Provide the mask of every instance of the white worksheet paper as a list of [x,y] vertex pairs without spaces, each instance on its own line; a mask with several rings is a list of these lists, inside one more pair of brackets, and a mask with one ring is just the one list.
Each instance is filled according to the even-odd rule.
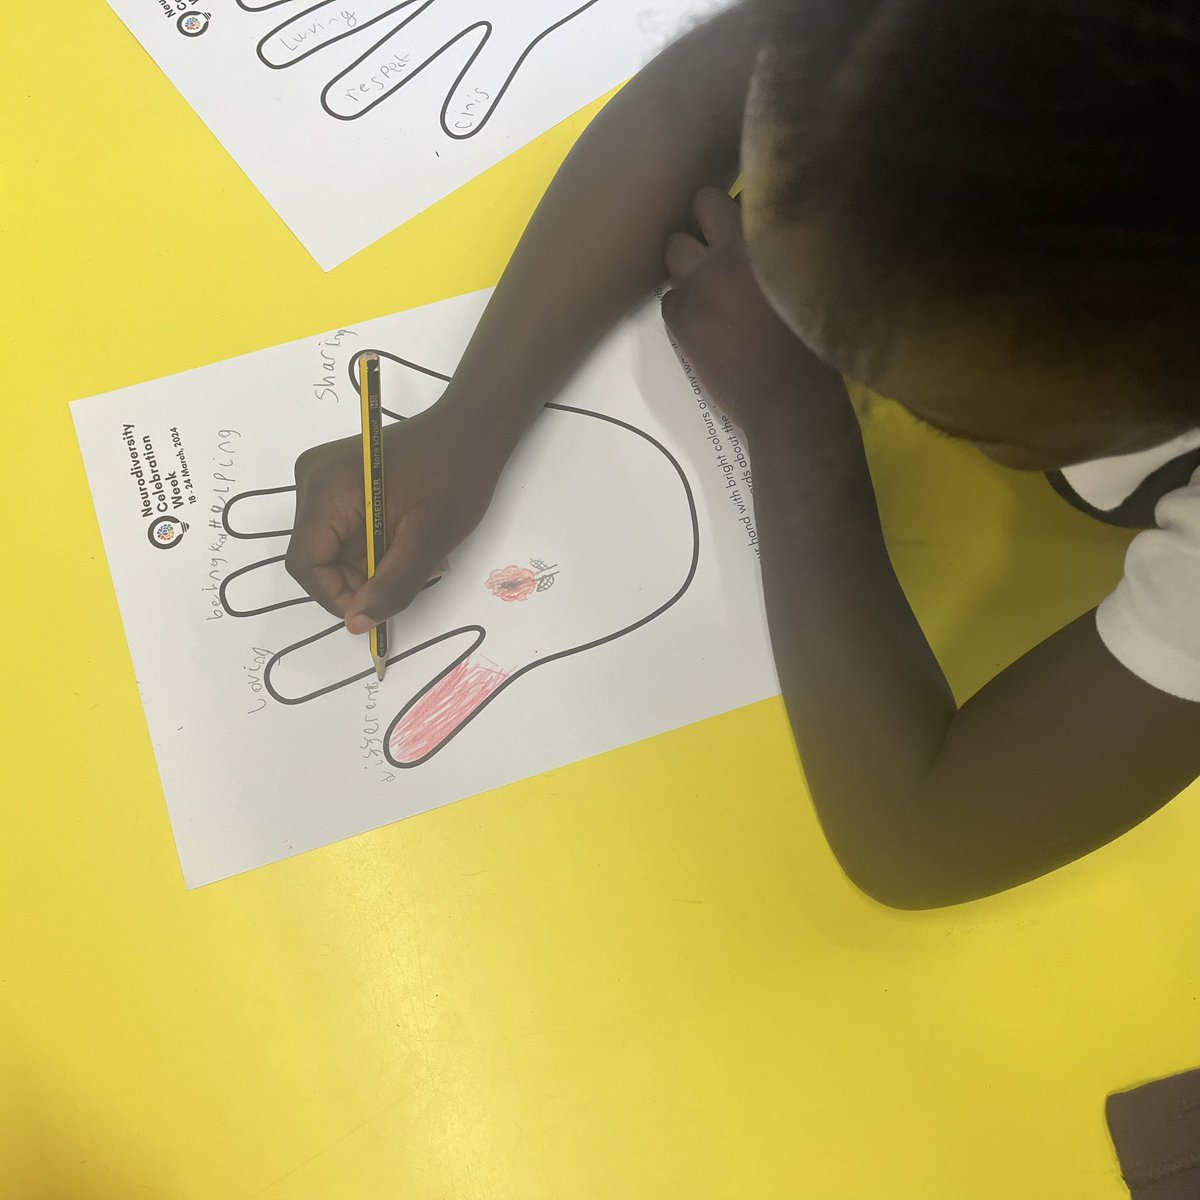
[[674,36],[729,3],[725,0],[110,0],[109,4],[321,266],[329,270],[631,76]]
[[748,460],[737,428],[710,406],[670,344],[655,304],[614,331],[555,402],[542,411],[518,448],[479,527],[449,557],[449,571],[390,622],[389,666],[382,684],[374,678],[367,639],[352,637],[292,581],[283,562],[294,513],[295,456],[313,444],[360,433],[356,357],[369,348],[381,352],[383,403],[389,421],[412,417],[439,397],[487,301],[480,292],[73,403],[73,414],[187,885],[205,884],[774,695],[778,690],[765,623]]

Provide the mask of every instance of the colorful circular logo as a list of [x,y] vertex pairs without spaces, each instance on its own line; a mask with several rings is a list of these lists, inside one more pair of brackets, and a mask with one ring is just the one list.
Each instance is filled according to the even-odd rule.
[[173,516],[162,516],[154,519],[150,524],[148,530],[148,537],[151,544],[160,549],[171,549],[179,544],[188,528],[187,524],[180,519]]
[[206,13],[190,13],[179,16],[177,23],[177,27],[182,34],[189,37],[198,37],[206,31],[210,23],[210,15]]

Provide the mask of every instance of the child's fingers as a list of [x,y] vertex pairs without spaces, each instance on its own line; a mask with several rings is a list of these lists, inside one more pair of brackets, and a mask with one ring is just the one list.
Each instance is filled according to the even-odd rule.
[[676,287],[681,287],[700,265],[708,251],[697,239],[686,233],[678,232],[669,237],[664,250],[664,264],[671,283]]
[[294,529],[286,552],[285,565],[289,574],[315,601],[332,614],[341,616],[353,594],[347,588],[338,558],[341,545],[341,537],[326,515],[302,503],[298,508]]
[[661,310],[667,329],[678,343],[686,350],[688,348],[693,306],[689,301],[689,295],[685,290],[673,289],[665,294],[661,302]]
[[352,584],[361,577],[358,573],[348,569],[342,564],[308,564],[298,567],[289,560],[286,564],[288,572],[317,603],[334,617],[342,618],[356,594]]
[[406,608],[431,579],[445,573],[446,562],[443,542],[437,542],[417,529],[412,536],[402,527],[380,561],[375,575],[363,582],[344,611],[344,619],[352,633],[362,633]]
[[733,239],[741,237],[742,222],[740,205],[725,192],[716,188],[704,188],[696,195],[692,205],[692,218],[710,246],[722,245]]

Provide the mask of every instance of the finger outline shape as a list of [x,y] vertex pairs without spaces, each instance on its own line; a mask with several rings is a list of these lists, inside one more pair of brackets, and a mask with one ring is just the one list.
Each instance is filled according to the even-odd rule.
[[443,132],[453,140],[462,141],[477,135],[485,128],[525,62],[541,42],[599,2],[599,0],[586,0],[542,30],[525,45],[513,62],[496,94],[488,97],[488,106],[479,120],[466,130],[452,126],[449,116],[456,99],[461,96],[464,83],[495,33],[492,20],[483,19],[470,23],[428,55],[419,65],[390,87],[380,89],[379,95],[351,113],[340,113],[330,106],[329,97],[333,90],[390,40],[427,11],[436,0],[431,0],[395,29],[383,37],[347,67],[322,90],[320,101],[322,108],[335,119],[346,121],[360,118],[412,81],[428,67],[462,40],[481,30],[484,34],[448,90],[439,117]]
[[299,25],[313,14],[323,10],[337,7],[335,0],[318,0],[318,2],[303,10],[265,34],[256,45],[255,51],[259,61],[272,70],[283,70],[298,64],[314,54],[347,38],[357,36],[374,25],[395,16],[415,4],[423,4],[422,8],[411,14],[391,32],[396,32],[431,4],[435,0],[397,0],[378,14],[339,33],[314,42],[309,48],[282,61],[275,61],[267,56],[267,47],[273,40],[283,38],[288,30]]
[[276,564],[282,564],[286,558],[286,554],[280,554],[242,566],[227,574],[222,580],[218,589],[218,598],[222,607],[229,616],[241,618],[253,617],[282,610],[302,604],[316,603],[313,597],[306,595],[282,601],[273,602],[253,609],[240,610],[234,607],[228,596],[228,588],[240,579],[249,576],[253,573],[269,569]]
[[257,489],[250,489],[232,496],[222,508],[221,515],[221,523],[224,530],[231,537],[241,540],[254,540],[272,537],[291,536],[292,528],[278,530],[264,531],[253,533],[240,531],[231,526],[230,513],[236,504],[259,497],[277,495],[296,491],[296,485],[287,485],[280,487]]
[[[370,665],[362,671],[299,696],[285,696],[276,686],[273,679],[275,668],[288,656],[299,651],[344,628],[339,622],[288,646],[271,657],[263,668],[262,683],[274,700],[285,705],[299,705],[316,699],[376,675],[374,666]],[[450,664],[419,690],[414,699],[425,693],[476,650],[486,637],[486,631],[480,625],[467,625],[438,634],[387,659],[385,664],[390,667],[452,638],[468,633],[476,634],[475,639]],[[411,699],[405,709],[413,703]]]
[[[351,121],[359,119],[419,77],[422,73],[461,41],[480,30],[490,31],[491,25],[486,21],[474,22],[434,49],[427,51],[422,61],[390,85],[384,86],[382,78],[387,72],[385,63],[379,75],[372,75],[371,80],[376,83],[377,95],[351,112],[338,112],[329,102],[329,96],[368,60],[428,11],[437,0],[429,0],[423,6],[367,49],[364,53],[348,65],[322,89],[319,99],[322,108],[329,116],[341,121]],[[461,73],[453,86],[457,87]]]
[[454,82],[443,105],[440,118],[444,133],[455,140],[465,140],[480,133],[490,120],[525,62],[540,43],[568,23],[596,4],[599,0],[588,0],[550,25],[530,41],[516,59],[495,96],[491,100],[481,119],[467,132],[452,129],[447,117],[456,97],[460,95],[464,80],[472,71],[476,62],[484,53],[488,42],[495,34],[489,22],[488,33],[472,55]]

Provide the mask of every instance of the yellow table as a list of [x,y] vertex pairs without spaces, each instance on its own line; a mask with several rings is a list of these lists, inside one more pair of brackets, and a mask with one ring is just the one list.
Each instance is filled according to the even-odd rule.
[[[832,1200],[1118,1200],[1123,1194],[1101,1116],[1107,1091],[1200,1062],[1200,811],[1197,788],[1115,846],[1010,895],[932,915],[886,912],[850,889],[824,846],[803,790],[780,704],[766,703],[189,894],[184,888],[66,402],[84,396],[494,283],[539,193],[589,113],[569,122],[332,274],[322,273],[101,1],[7,0],[3,14],[3,414],[0,447],[5,559],[3,835],[0,839],[0,1195],[17,1200],[404,1200],[664,1197]],[[1117,576],[1124,537],[1071,512],[1037,479],[1004,473],[883,409],[875,423],[876,470],[903,577],[961,692],[1099,597]]]

